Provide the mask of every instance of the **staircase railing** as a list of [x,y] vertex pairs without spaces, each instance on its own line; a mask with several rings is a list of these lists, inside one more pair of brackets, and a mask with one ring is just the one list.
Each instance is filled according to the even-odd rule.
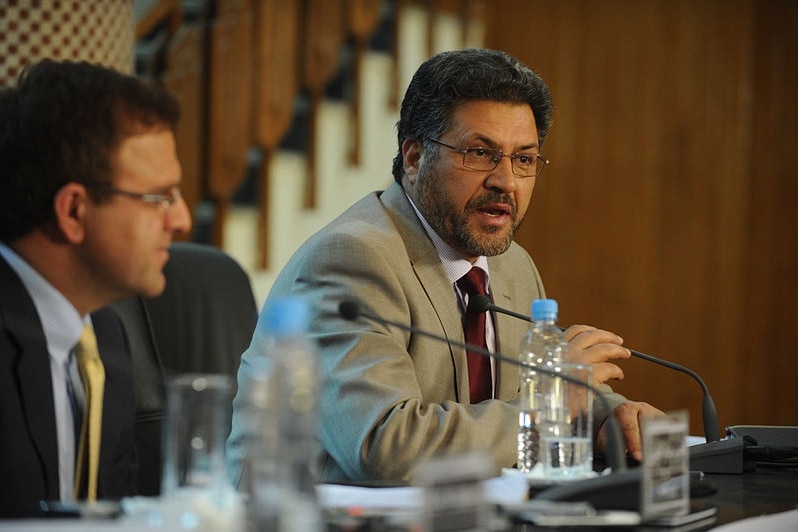
[[[258,206],[258,241],[257,268],[269,268],[269,223],[266,211],[269,201],[270,162],[304,114],[304,127],[299,128],[300,148],[307,161],[302,208],[313,209],[317,204],[317,147],[319,106],[334,82],[346,86],[345,97],[351,111],[349,163],[361,163],[360,67],[363,56],[375,41],[383,42],[381,52],[390,54],[393,60],[391,99],[385,105],[396,107],[399,97],[403,46],[401,42],[403,14],[412,9],[427,13],[426,54],[431,55],[440,46],[436,41],[436,20],[443,15],[454,15],[463,30],[460,46],[475,41],[474,32],[484,26],[485,0],[222,0],[150,0],[137,12],[137,71],[161,79],[180,99],[183,117],[177,135],[179,155],[184,168],[184,196],[197,217],[197,229],[192,237],[224,248],[224,229],[230,206],[248,176],[255,176],[251,202]],[[254,149],[260,157],[251,157]]]

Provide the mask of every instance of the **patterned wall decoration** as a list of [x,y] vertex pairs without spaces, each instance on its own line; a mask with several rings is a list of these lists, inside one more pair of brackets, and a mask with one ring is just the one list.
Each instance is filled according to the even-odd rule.
[[102,64],[127,73],[133,73],[133,58],[135,26],[132,0],[0,0],[0,85],[12,84],[27,63],[46,58],[61,60],[79,60]]

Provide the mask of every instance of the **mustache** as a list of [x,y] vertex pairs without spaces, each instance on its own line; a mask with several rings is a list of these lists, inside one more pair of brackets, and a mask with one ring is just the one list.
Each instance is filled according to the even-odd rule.
[[467,207],[468,210],[477,210],[490,205],[500,204],[507,205],[510,209],[510,213],[514,219],[517,215],[517,206],[512,195],[505,193],[491,192],[468,202]]

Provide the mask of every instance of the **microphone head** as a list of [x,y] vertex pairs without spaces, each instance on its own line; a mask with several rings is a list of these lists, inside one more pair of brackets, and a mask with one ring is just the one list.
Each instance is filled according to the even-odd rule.
[[345,320],[353,321],[357,319],[361,314],[361,307],[360,303],[354,300],[349,299],[342,301],[339,305],[339,312]]
[[469,299],[467,310],[468,313],[483,313],[489,310],[491,306],[491,302],[489,297],[484,295],[472,295]]

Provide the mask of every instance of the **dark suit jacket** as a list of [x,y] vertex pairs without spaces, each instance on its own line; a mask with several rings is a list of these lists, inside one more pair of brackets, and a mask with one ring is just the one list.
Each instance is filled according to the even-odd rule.
[[[59,487],[56,428],[49,355],[41,322],[32,300],[19,277],[0,256],[0,517],[29,515],[36,514],[39,500],[56,500],[60,498]],[[134,494],[137,471],[137,457],[134,445],[134,401],[129,349],[118,317],[110,309],[93,313],[92,318],[106,375],[103,412],[102,440],[98,488],[98,498],[111,499]]]

